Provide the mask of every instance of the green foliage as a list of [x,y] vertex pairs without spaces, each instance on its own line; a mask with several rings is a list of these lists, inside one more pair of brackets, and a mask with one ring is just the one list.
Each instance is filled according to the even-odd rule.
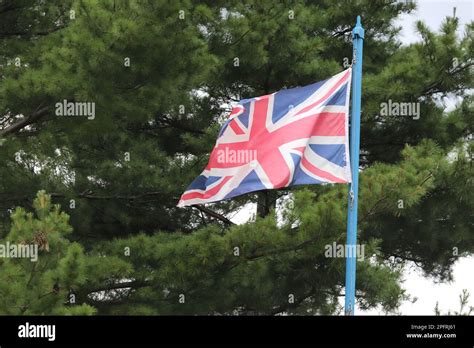
[[[469,305],[470,294],[467,289],[463,289],[461,294],[459,295],[459,299],[460,307],[459,311],[454,311],[448,310],[448,311],[445,315],[457,315],[455,316],[464,315],[471,315],[474,311],[474,307]],[[439,309],[439,304],[437,301],[436,304],[434,311],[435,315],[441,315],[441,311]]]
[[11,214],[12,222],[10,233],[0,243],[6,246],[23,246],[36,248],[36,253],[32,251],[30,255],[37,255],[33,257],[9,257],[0,259],[0,312],[4,314],[42,315],[67,314],[76,314],[82,315],[95,313],[95,309],[87,304],[76,305],[74,298],[74,292],[86,282],[85,256],[82,247],[77,243],[71,243],[65,236],[73,231],[69,224],[69,216],[61,211],[58,205],[52,205],[50,197],[40,190],[33,203],[35,214],[26,212],[23,208],[18,208]]
[[[321,80],[340,71],[345,60],[352,56],[351,32],[355,13],[361,13],[365,29],[359,227],[359,241],[365,245],[366,259],[357,263],[357,296],[360,307],[367,309],[379,306],[392,313],[408,295],[402,288],[400,276],[406,261],[414,262],[429,276],[449,281],[455,260],[474,251],[473,218],[472,126],[474,122],[472,106],[473,23],[468,24],[462,37],[457,36],[458,20],[448,16],[438,32],[432,32],[422,22],[417,25],[420,41],[404,47],[397,39],[396,18],[413,10],[415,4],[396,1],[380,3],[367,0],[346,2],[322,1],[160,1],[74,0],[57,2],[0,1],[0,238],[5,241],[34,242],[41,246],[38,264],[22,259],[0,259],[0,313],[49,314],[268,314],[340,314],[339,300],[344,291],[344,258],[325,258],[325,247],[335,242],[344,245],[346,235],[347,187],[340,185],[300,187],[272,192],[266,198],[277,200],[280,208],[236,227],[227,220],[247,204],[257,202],[257,195],[250,194],[207,207],[211,213],[192,207],[180,209],[175,206],[186,185],[202,171],[230,102]],[[96,118],[55,116],[55,104],[64,100],[95,102]],[[387,102],[420,102],[420,119],[380,116],[380,104]],[[445,96],[456,96],[463,101],[448,113],[442,103]],[[68,213],[61,213],[42,192],[33,203],[30,199],[43,189]],[[70,290],[76,297],[76,305],[67,302]]]

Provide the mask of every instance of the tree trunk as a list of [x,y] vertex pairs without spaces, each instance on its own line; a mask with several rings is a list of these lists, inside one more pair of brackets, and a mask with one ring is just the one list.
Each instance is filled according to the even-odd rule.
[[276,193],[272,191],[260,191],[262,192],[258,192],[257,209],[257,215],[262,218],[266,217],[269,214],[271,210],[276,208]]

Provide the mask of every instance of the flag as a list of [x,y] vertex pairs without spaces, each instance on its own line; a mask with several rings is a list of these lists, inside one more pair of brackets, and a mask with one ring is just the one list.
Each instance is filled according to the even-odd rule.
[[306,184],[347,183],[351,182],[349,150],[348,116],[351,75],[351,67],[326,80],[303,87],[282,90],[268,95],[242,100],[233,108],[228,118],[222,127],[206,168],[189,186],[179,200],[178,207],[219,201],[252,192]]

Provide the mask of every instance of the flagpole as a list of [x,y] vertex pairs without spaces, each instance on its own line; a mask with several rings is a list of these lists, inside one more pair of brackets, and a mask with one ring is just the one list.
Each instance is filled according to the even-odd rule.
[[352,181],[349,187],[348,210],[347,235],[346,250],[352,250],[346,257],[345,309],[345,315],[354,315],[355,299],[356,267],[356,257],[355,253],[357,241],[358,192],[359,158],[360,136],[360,119],[361,97],[362,67],[362,56],[363,50],[364,30],[361,24],[360,16],[357,16],[357,22],[352,32],[353,44],[352,85],[351,123],[350,128],[350,154]]

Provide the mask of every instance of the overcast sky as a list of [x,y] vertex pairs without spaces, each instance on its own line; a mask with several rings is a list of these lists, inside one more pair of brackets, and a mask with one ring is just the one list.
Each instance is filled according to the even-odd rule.
[[[415,303],[405,302],[399,309],[403,315],[433,315],[436,302],[439,302],[440,313],[445,313],[449,310],[459,310],[459,296],[463,289],[467,289],[471,294],[470,306],[474,306],[474,256],[461,258],[456,262],[453,273],[454,281],[450,283],[436,284],[430,279],[424,277],[414,264],[408,264],[404,275],[405,281],[403,286],[412,297],[419,298]],[[415,22],[420,19],[433,30],[438,31],[442,22],[448,15],[453,16],[453,7],[456,7],[456,15],[459,19],[462,27],[459,31],[460,36],[464,31],[464,25],[473,20],[474,1],[468,0],[418,0],[417,5],[417,10],[411,14],[402,16],[397,23],[401,28],[400,39],[405,45],[421,40],[416,31]],[[236,223],[243,223],[255,214],[256,206],[249,204],[230,219]],[[385,314],[378,310],[372,310],[364,313],[356,308],[356,314],[363,315],[370,315]],[[455,101],[448,102],[448,109],[452,108]],[[343,298],[340,303],[343,304]]]
[[402,29],[400,36],[401,41],[406,44],[412,43],[420,40],[420,35],[416,32],[415,23],[417,20],[421,20],[433,30],[439,30],[442,21],[448,16],[453,16],[453,9],[456,8],[456,17],[459,18],[460,26],[458,33],[460,36],[464,31],[464,25],[472,21],[474,16],[474,2],[471,0],[417,0],[417,9],[409,15],[404,15],[400,17],[397,23]]

